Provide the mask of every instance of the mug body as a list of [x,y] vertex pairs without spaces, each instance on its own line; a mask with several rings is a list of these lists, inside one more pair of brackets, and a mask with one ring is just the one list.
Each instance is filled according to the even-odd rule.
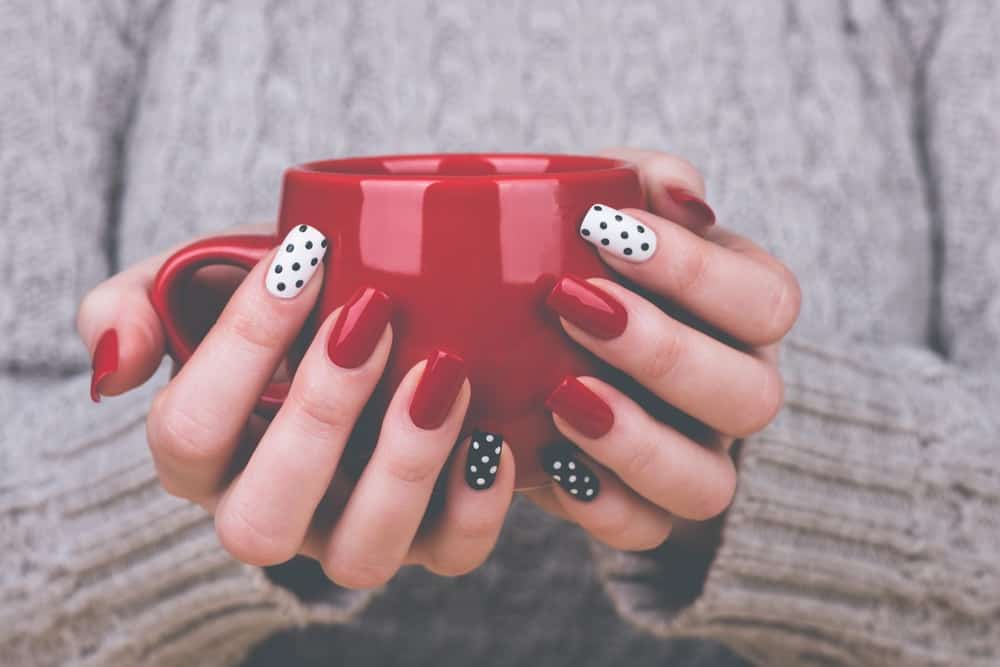
[[279,222],[279,237],[301,223],[318,228],[330,241],[319,313],[322,318],[347,301],[357,288],[368,285],[383,290],[393,299],[393,347],[386,372],[349,443],[347,463],[360,467],[375,444],[380,418],[404,373],[438,347],[464,358],[473,392],[462,435],[477,429],[502,433],[516,457],[518,489],[547,483],[536,450],[561,438],[543,402],[567,374],[609,377],[613,374],[564,334],[556,317],[545,308],[545,298],[560,275],[607,276],[608,272],[592,247],[579,237],[578,226],[590,206],[599,202],[616,208],[641,207],[642,197],[637,171],[631,164],[606,158],[562,155],[502,154],[442,154],[353,158],[315,162],[289,169],[285,174]]

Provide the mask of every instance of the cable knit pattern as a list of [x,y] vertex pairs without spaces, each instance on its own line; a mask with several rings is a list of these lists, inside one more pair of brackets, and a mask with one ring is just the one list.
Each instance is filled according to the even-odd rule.
[[[198,0],[0,0],[0,227],[0,554],[0,665],[233,665],[266,636],[287,630],[258,648],[247,664],[511,664],[746,664],[711,640],[765,665],[994,665],[1000,660],[997,416],[1000,410],[1000,160],[1000,61],[994,52],[1000,12],[991,0],[843,0],[839,2],[676,0],[547,2]],[[378,598],[333,589],[303,603],[255,569],[231,562],[215,542],[210,517],[160,492],[143,440],[142,415],[161,374],[146,389],[95,407],[86,403],[86,354],[72,332],[75,307],[83,293],[113,270],[201,234],[276,215],[282,169],[306,159],[347,154],[437,150],[594,150],[612,143],[675,151],[700,166],[721,223],[762,242],[796,270],[805,295],[802,317],[784,357],[789,405],[772,428],[743,446],[740,487],[702,591],[693,603],[676,595],[665,550],[635,556],[592,546],[571,528],[517,503],[496,555],[480,572],[449,582],[408,570]]]

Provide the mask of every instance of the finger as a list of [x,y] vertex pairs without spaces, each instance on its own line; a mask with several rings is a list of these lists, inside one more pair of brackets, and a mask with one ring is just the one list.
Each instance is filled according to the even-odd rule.
[[672,406],[724,434],[741,437],[758,432],[773,419],[782,405],[783,389],[780,375],[775,367],[763,360],[742,352],[672,318],[650,302],[616,283],[601,279],[584,280],[571,276],[563,276],[549,296],[547,303],[560,314],[563,327],[570,337],[610,364],[626,373]]
[[774,259],[762,260],[764,253],[748,242],[740,244],[734,234],[714,231],[708,236],[726,241],[730,248],[708,240],[653,214],[635,209],[620,211],[596,204],[581,225],[581,236],[596,246],[603,260],[617,272],[645,288],[668,299],[699,318],[748,345],[764,345],[780,340],[792,327],[798,315],[801,298],[799,286],[794,274]]
[[[285,240],[250,271],[192,357],[154,401],[147,426],[149,444],[163,485],[169,492],[194,500],[215,493],[227,475],[233,455],[249,415],[312,309],[322,284],[322,262],[311,265],[311,259],[320,260],[325,252],[325,238],[311,227],[304,233],[295,228]],[[279,264],[290,277],[283,292],[274,278]]]
[[221,542],[236,559],[255,565],[271,565],[287,561],[299,551],[316,510],[331,484],[336,469],[356,421],[381,376],[391,348],[390,303],[388,296],[372,288],[363,288],[324,322],[298,368],[287,398],[257,446],[244,471],[236,478],[216,509],[215,524]]
[[625,550],[645,550],[657,547],[668,538],[671,527],[671,517],[667,512],[642,498],[626,486],[611,472],[596,463],[569,443],[560,443],[542,450],[543,464],[554,480],[553,493],[568,517],[598,540],[614,548]]
[[[84,297],[78,310],[76,322],[78,333],[95,361],[92,382],[92,398],[96,401],[103,395],[112,396],[121,394],[140,385],[150,378],[159,366],[164,350],[164,338],[161,325],[148,296],[150,287],[160,266],[177,248],[147,259],[107,279],[92,290]],[[260,231],[261,225],[246,225],[238,229],[242,231]]]
[[458,356],[437,350],[428,361],[419,363],[404,377],[386,411],[375,450],[330,537],[322,562],[324,570],[333,581],[348,588],[371,588],[387,582],[402,565],[427,508],[434,485],[458,437],[471,394],[464,363]]
[[91,393],[93,400],[98,401],[101,395],[117,395],[140,385],[151,377],[158,367],[164,351],[164,338],[162,328],[148,296],[149,287],[166,255],[161,255],[146,260],[106,280],[89,292],[82,301],[77,314],[77,329],[94,362]]
[[714,224],[716,219],[715,213],[705,201],[705,182],[699,170],[685,159],[663,152],[621,147],[604,150],[602,155],[630,161],[639,167],[646,207],[657,214],[697,233],[702,234]]
[[734,465],[724,447],[706,447],[691,440],[676,430],[655,420],[631,399],[606,383],[591,377],[583,377],[571,388],[564,384],[560,391],[589,391],[606,404],[615,418],[609,431],[598,437],[590,437],[556,414],[554,420],[556,427],[598,463],[613,471],[621,481],[641,496],[674,515],[689,519],[704,520],[718,515],[728,507],[735,489],[736,477]]
[[512,499],[515,476],[514,459],[511,451],[499,435],[475,432],[471,437],[463,439],[450,465],[444,507],[430,531],[419,536],[415,542],[408,560],[422,564],[429,570],[442,576],[459,576],[474,570],[486,560],[494,548]]

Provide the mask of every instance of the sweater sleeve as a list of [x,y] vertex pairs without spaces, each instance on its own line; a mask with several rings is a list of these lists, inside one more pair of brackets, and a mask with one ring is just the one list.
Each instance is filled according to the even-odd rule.
[[951,3],[922,33],[927,43],[917,90],[929,203],[938,228],[933,243],[938,269],[934,301],[938,321],[926,348],[792,340],[784,347],[782,365],[787,385],[785,410],[765,432],[747,441],[741,452],[739,489],[725,520],[721,544],[707,571],[688,573],[693,581],[678,581],[676,553],[667,548],[645,555],[625,554],[595,546],[606,585],[617,607],[627,618],[661,636],[701,637],[720,641],[759,664],[938,665],[996,665],[1000,659],[1000,521],[1000,242],[995,231],[1000,215],[1000,115],[1000,78],[993,46],[1000,24],[995,2]]
[[278,629],[309,622],[342,622],[354,616],[369,596],[331,588],[308,606],[269,579],[264,571],[234,562],[217,543],[212,520],[200,507],[169,497],[161,490],[145,442],[145,416],[153,391],[167,379],[163,372],[143,388],[95,406],[89,402],[85,352],[73,329],[73,315],[83,291],[114,270],[116,193],[132,109],[142,77],[144,42],[158,14],[170,3],[159,0],[70,3],[47,0],[0,1],[0,91],[0,227],[17,233],[2,232],[0,308],[0,665],[87,665],[93,667],[140,665],[226,665],[237,661],[255,642]]

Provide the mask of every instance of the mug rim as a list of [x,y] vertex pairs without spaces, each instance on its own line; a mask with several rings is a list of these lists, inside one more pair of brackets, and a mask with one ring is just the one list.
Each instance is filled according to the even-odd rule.
[[[327,159],[306,162],[289,168],[287,173],[333,180],[364,180],[371,179],[401,181],[467,181],[480,179],[492,181],[511,180],[575,180],[624,171],[637,171],[637,166],[626,160],[600,156],[573,154],[517,152],[441,152],[437,153],[388,154]],[[462,171],[458,168],[463,162],[466,167],[476,166],[480,168],[492,166],[498,171]],[[542,169],[529,169],[528,165],[543,162]],[[399,170],[391,171],[393,164]]]

